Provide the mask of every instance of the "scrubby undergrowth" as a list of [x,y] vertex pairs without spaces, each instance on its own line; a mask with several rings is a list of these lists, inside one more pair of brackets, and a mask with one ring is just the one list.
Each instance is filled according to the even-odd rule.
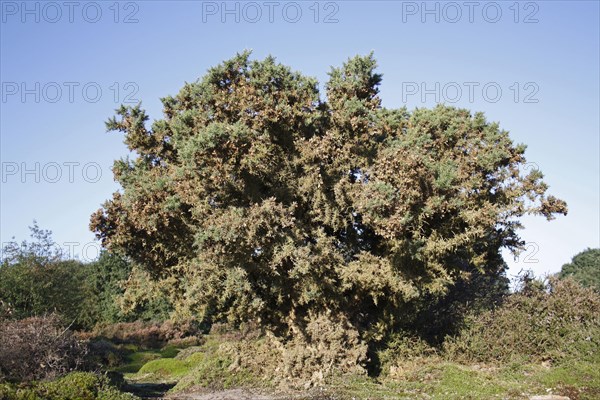
[[546,284],[528,283],[520,292],[509,296],[503,306],[472,317],[458,337],[447,340],[445,348],[447,356],[452,359],[470,362],[500,362],[504,363],[517,361],[534,362],[544,361],[559,362],[574,359],[600,363],[600,296],[591,289],[585,288],[570,279],[561,280],[553,278]]
[[54,378],[73,370],[83,368],[85,363],[84,357],[87,352],[87,348],[85,343],[76,339],[71,332],[56,315],[47,315],[49,316],[27,318],[20,321],[0,320],[0,381],[23,381]]
[[[399,332],[387,338],[370,363],[377,363],[375,376],[368,376],[362,368],[364,361],[358,356],[354,365],[344,369],[338,368],[336,350],[346,359],[353,350],[362,355],[363,349],[349,341],[344,348],[325,347],[330,334],[337,339],[330,343],[340,343],[333,324],[324,321],[312,331],[304,332],[304,341],[281,342],[279,338],[256,329],[232,330],[217,324],[201,345],[182,350],[174,357],[150,361],[129,378],[142,381],[178,382],[172,391],[176,393],[202,387],[216,390],[242,386],[290,390],[295,394],[319,389],[330,398],[422,398],[429,396],[444,398],[526,398],[530,395],[551,393],[567,395],[572,399],[592,399],[600,395],[600,296],[593,291],[582,287],[573,281],[552,279],[545,284],[535,281],[526,282],[519,292],[509,296],[502,305],[491,311],[469,317],[459,335],[447,338],[442,346],[433,346],[413,333]],[[304,370],[289,369],[290,365],[306,365]]]
[[[435,346],[413,332],[399,331],[386,337],[370,359],[362,358],[365,350],[357,339],[346,332],[343,322],[324,315],[314,319],[315,323],[286,341],[250,323],[237,328],[215,323],[209,334],[188,336],[170,333],[171,341],[163,342],[163,348],[147,348],[143,344],[151,343],[157,332],[170,332],[168,324],[124,324],[98,329],[106,335],[91,340],[88,355],[96,364],[113,356],[112,364],[104,362],[105,367],[123,373],[130,384],[167,384],[172,394],[243,387],[286,393],[295,398],[343,399],[420,398],[526,398],[534,394],[562,394],[574,399],[595,399],[600,395],[600,294],[569,280],[552,279],[546,283],[527,279],[519,292],[509,295],[498,308],[468,317],[458,335],[446,338],[444,344]],[[49,382],[0,385],[0,399],[123,399],[132,397],[122,393],[104,376],[75,372]],[[341,363],[354,357],[354,363]],[[42,377],[51,378],[65,371]],[[32,320],[21,321],[28,327]],[[367,376],[366,365],[372,373]]]
[[51,382],[45,382],[33,383],[26,385],[20,385],[0,384],[0,399],[13,400],[130,400],[138,398],[132,395],[120,392],[118,388],[110,382],[106,376],[83,372],[73,372],[63,377]]

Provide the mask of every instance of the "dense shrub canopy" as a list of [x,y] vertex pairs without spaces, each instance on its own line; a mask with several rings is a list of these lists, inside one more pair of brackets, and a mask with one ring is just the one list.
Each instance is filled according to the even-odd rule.
[[[520,249],[519,216],[538,213],[550,219],[557,213],[566,213],[566,203],[546,194],[547,187],[539,170],[523,173],[525,145],[514,145],[506,132],[480,114],[447,106],[412,111],[382,108],[378,90],[381,79],[372,56],[356,57],[331,71],[324,102],[315,81],[269,59],[253,62],[245,52],[209,70],[202,80],[186,84],[176,96],[163,98],[164,117],[147,126],[148,117],[141,107],[121,107],[106,128],[125,132],[125,142],[136,157],[115,161],[113,172],[122,188],[91,217],[91,228],[107,247],[123,251],[170,296],[176,316],[193,317],[206,322],[256,320],[277,331],[301,333],[310,321],[326,319],[373,337],[408,318],[422,298],[441,297],[458,282],[468,285],[477,276],[501,278],[505,266],[500,256],[500,248]],[[129,279],[130,294],[147,291],[138,279]]]

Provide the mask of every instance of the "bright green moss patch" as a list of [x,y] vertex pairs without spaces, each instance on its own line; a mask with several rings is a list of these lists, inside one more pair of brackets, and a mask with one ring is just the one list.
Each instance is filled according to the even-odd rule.
[[177,389],[186,388],[193,385],[226,387],[231,386],[229,382],[239,382],[227,369],[233,361],[219,352],[219,340],[209,340],[202,346],[195,348],[194,352],[189,353],[185,351],[181,354],[185,357],[177,357],[181,350],[174,347],[168,347],[156,352],[139,352],[132,355],[132,362],[128,367],[130,368],[145,359],[145,363],[135,370],[136,374],[128,376],[132,380],[138,382],[179,382]]
[[164,358],[162,359],[153,360],[147,363],[138,371],[138,375],[144,376],[150,374],[154,378],[171,379],[175,379],[184,375],[189,371],[189,365],[184,361],[172,358]]
[[147,363],[154,360],[177,357],[176,356],[182,350],[174,346],[167,346],[161,349],[140,350],[137,346],[127,345],[122,348],[132,352],[125,355],[126,362],[114,369],[114,371],[124,373],[136,373]]
[[177,356],[181,349],[178,348],[174,346],[169,345],[161,349],[159,353],[161,357],[166,358],[173,358]]

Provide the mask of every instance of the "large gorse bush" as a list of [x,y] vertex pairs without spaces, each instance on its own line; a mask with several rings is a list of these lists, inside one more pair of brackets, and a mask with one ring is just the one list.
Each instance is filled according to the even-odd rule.
[[[212,69],[199,81],[186,84],[176,96],[163,98],[164,116],[150,124],[142,107],[121,107],[106,126],[125,133],[125,142],[135,157],[116,161],[112,170],[122,188],[92,216],[91,227],[107,248],[122,251],[138,264],[129,281],[126,296],[131,307],[148,294],[148,278],[171,301],[173,318],[194,318],[204,323],[227,321],[234,324],[253,320],[298,348],[299,341],[309,344],[318,339],[323,321],[330,321],[334,332],[325,339],[376,342],[396,326],[408,324],[419,311],[447,296],[457,284],[473,295],[470,285],[497,284],[506,269],[499,252],[503,248],[518,250],[523,244],[517,233],[520,216],[538,213],[550,219],[557,213],[566,213],[566,203],[548,195],[539,170],[523,173],[525,145],[514,145],[506,132],[480,114],[447,106],[412,111],[383,108],[377,92],[381,79],[372,56],[356,57],[330,72],[325,92],[327,101],[321,99],[317,81],[276,63],[273,57],[253,62],[245,52]],[[325,361],[346,365],[332,353]],[[349,353],[354,363],[365,359]]]

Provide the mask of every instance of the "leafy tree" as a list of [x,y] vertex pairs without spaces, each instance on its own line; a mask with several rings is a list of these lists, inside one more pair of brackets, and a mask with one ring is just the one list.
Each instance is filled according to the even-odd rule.
[[115,161],[113,172],[122,188],[91,217],[91,228],[108,248],[123,251],[168,294],[174,309],[173,317],[194,317],[203,322],[228,321],[232,323],[254,320],[280,335],[304,335],[306,326],[322,326],[323,321],[360,333],[362,340],[375,341],[391,329],[414,319],[416,311],[449,294],[457,285],[478,287],[485,279],[501,280],[506,267],[500,255],[500,249],[522,250],[519,218],[526,214],[540,214],[551,220],[556,213],[566,214],[566,203],[546,194],[547,187],[539,170],[523,173],[525,145],[514,145],[507,132],[486,121],[483,114],[441,105],[433,109],[389,109],[382,107],[377,90],[383,76],[375,72],[376,63],[372,56],[350,58],[341,68],[332,68],[326,88],[327,101],[321,99],[317,81],[276,63],[273,57],[251,62],[247,51],[209,70],[202,80],[186,84],[176,96],[163,98],[164,117],[147,126],[149,118],[141,106],[119,108],[106,129],[124,132],[126,145],[137,157]]
[[126,258],[118,254],[103,250],[97,260],[85,266],[87,270],[87,275],[84,283],[88,288],[88,295],[84,301],[83,312],[82,318],[85,322],[87,326],[93,326],[97,323],[114,323],[123,321],[125,319],[119,306],[119,299],[124,293],[123,285],[128,278],[131,271],[131,265]]
[[563,265],[559,274],[559,278],[565,278],[570,276],[584,286],[593,288],[598,291],[600,291],[600,249],[593,249],[589,248],[572,257],[571,262]]
[[77,327],[81,327],[80,320],[83,305],[88,295],[87,289],[85,285],[85,266],[80,262],[73,260],[64,260],[45,265],[19,263],[0,267],[0,314],[16,319],[26,318],[32,316],[39,316],[50,313],[58,313],[70,322],[75,322]]
[[63,254],[62,249],[52,240],[52,231],[40,228],[34,219],[33,226],[29,226],[31,241],[24,240],[20,244],[13,240],[3,245],[2,252],[2,257],[1,261],[3,266],[18,264],[35,264],[44,266],[63,259]]
[[20,245],[13,240],[4,246],[2,263],[0,267],[0,314],[10,318],[19,319],[51,313],[58,313],[67,319],[69,323],[73,321],[79,324],[83,305],[88,293],[85,283],[86,277],[86,271],[83,264],[77,260],[66,260],[60,248],[52,241],[52,231],[41,229],[34,220],[31,230],[31,241],[23,241]]
[[[42,229],[34,222],[31,230],[31,240],[18,243],[14,240],[4,245],[2,261],[0,265],[0,318],[20,319],[53,313],[57,313],[69,323],[73,322],[75,328],[91,328],[100,323],[113,323],[138,319],[147,320],[165,320],[172,306],[165,298],[154,299],[156,295],[146,294],[150,300],[140,301],[140,296],[136,297],[137,303],[133,305],[127,300],[132,296],[126,295],[124,285],[127,280],[134,276],[131,263],[126,257],[114,252],[102,251],[98,260],[85,264],[79,261],[67,259],[60,248],[53,240],[51,231]],[[141,282],[145,292],[151,282]]]

